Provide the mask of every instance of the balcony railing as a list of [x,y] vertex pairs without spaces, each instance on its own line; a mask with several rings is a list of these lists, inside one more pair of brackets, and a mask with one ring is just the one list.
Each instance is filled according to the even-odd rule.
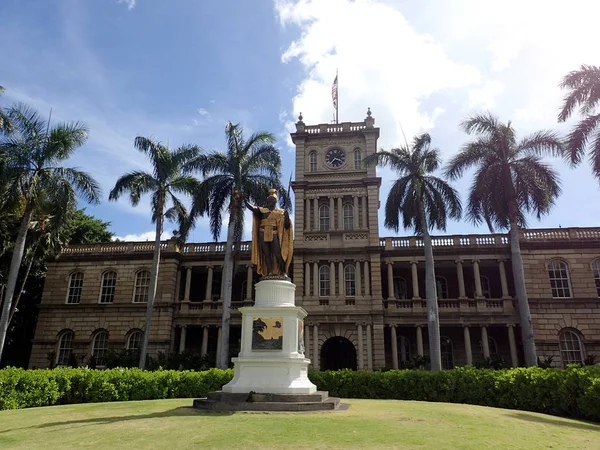
[[[438,306],[440,315],[450,312],[458,312],[462,313],[466,312],[475,313],[499,313],[510,314],[515,313],[514,305],[512,299],[438,299]],[[426,299],[411,299],[403,300],[390,299],[383,301],[385,309],[391,312],[395,309],[402,310],[402,313],[414,313],[423,314],[426,310]]]

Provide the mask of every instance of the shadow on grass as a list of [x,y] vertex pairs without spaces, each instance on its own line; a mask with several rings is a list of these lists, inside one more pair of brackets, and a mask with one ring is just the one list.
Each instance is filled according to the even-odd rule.
[[577,421],[577,419],[566,419],[555,418],[551,416],[537,415],[531,415],[517,412],[507,414],[507,416],[526,421],[561,427],[565,427],[583,430],[600,432],[600,424],[597,424],[590,422]]
[[0,434],[18,430],[31,429],[41,429],[67,425],[83,425],[106,424],[116,423],[130,421],[162,418],[190,416],[209,416],[213,417],[224,416],[229,416],[235,413],[227,411],[204,411],[196,409],[190,406],[182,406],[171,410],[147,414],[117,416],[111,417],[91,417],[77,420],[54,422],[44,423],[25,427],[9,429],[0,431]]

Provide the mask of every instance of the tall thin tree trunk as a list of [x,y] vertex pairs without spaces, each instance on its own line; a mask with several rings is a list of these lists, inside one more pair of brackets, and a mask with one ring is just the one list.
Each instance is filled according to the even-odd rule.
[[511,220],[510,233],[511,261],[512,268],[518,307],[524,352],[525,365],[529,367],[532,366],[537,366],[537,356],[533,330],[527,293],[519,237],[519,228],[516,221]]
[[33,209],[32,203],[28,202],[25,209],[13,250],[5,294],[5,298],[2,307],[2,312],[0,318],[0,360],[1,360],[4,348],[5,341],[9,323],[10,310],[12,305],[12,300],[17,283],[17,279],[24,252],[27,233]]
[[238,214],[239,203],[236,199],[232,198],[232,207],[230,212],[223,270],[223,288],[222,309],[221,336],[220,361],[217,362],[218,367],[222,369],[227,369],[229,365],[229,348],[230,326],[231,302],[233,274],[233,249],[235,224]]
[[430,363],[432,371],[438,371],[442,369],[441,360],[441,351],[438,304],[432,243],[427,224],[428,224],[423,206],[421,203],[419,210],[423,231],[423,239],[425,255],[425,290],[427,310],[427,319],[429,343]]
[[[22,282],[18,291],[16,298],[11,307],[9,319],[9,325],[13,318],[17,307],[19,303],[20,299],[30,272],[34,261],[34,257],[32,257],[28,263],[26,270],[23,276]],[[35,249],[33,253],[35,256]],[[37,250],[37,243],[36,248]]]
[[140,370],[145,368],[148,350],[148,345],[150,333],[151,323],[153,312],[153,306],[156,294],[159,270],[161,238],[163,217],[163,205],[164,199],[160,198],[158,202],[158,211],[156,223],[155,242],[150,283],[147,301],[147,308],[146,313],[144,335],[140,355],[139,366]]

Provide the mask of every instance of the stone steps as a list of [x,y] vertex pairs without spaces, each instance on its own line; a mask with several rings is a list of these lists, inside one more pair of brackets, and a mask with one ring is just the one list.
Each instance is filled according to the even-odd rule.
[[219,391],[209,393],[206,398],[198,399],[194,400],[193,407],[197,409],[208,411],[266,411],[291,412],[314,411],[332,411],[338,409],[340,405],[340,398],[329,397],[328,392],[319,391],[313,394],[280,394],[258,393],[233,394]]

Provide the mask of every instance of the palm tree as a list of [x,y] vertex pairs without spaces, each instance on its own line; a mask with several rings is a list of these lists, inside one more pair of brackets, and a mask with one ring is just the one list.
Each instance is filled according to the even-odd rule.
[[428,329],[431,365],[431,369],[435,371],[441,370],[441,356],[439,322],[434,262],[432,245],[429,229],[446,230],[447,218],[460,219],[462,211],[458,192],[442,179],[431,175],[440,165],[439,151],[430,147],[431,141],[430,135],[426,133],[414,138],[412,146],[406,145],[389,151],[381,150],[365,158],[365,164],[372,165],[388,166],[400,176],[392,185],[385,206],[385,227],[397,232],[400,228],[399,217],[402,213],[402,224],[405,229],[411,229],[418,235],[422,235],[425,253],[425,279]]
[[248,140],[244,140],[243,129],[239,124],[234,125],[228,121],[226,128],[227,151],[223,152],[216,151],[201,155],[188,165],[188,170],[200,172],[204,178],[195,196],[191,212],[190,228],[199,215],[209,215],[210,229],[215,241],[219,239],[222,226],[222,215],[225,208],[229,213],[229,218],[223,270],[223,285],[221,342],[219,367],[226,369],[229,364],[229,337],[232,285],[234,261],[234,244],[237,249],[243,235],[244,223],[244,201],[262,205],[271,187],[278,190],[281,205],[289,212],[290,206],[288,194],[280,182],[281,172],[281,160],[279,152],[274,146],[275,139],[272,134],[264,132],[255,133]]
[[87,126],[77,122],[59,124],[53,127],[34,110],[21,104],[8,109],[7,115],[14,128],[13,133],[0,140],[0,157],[5,185],[2,193],[5,198],[21,201],[20,225],[13,250],[0,321],[0,358],[3,350],[16,283],[24,252],[26,239],[32,215],[38,204],[45,202],[52,204],[57,222],[63,222],[68,214],[72,211],[77,199],[77,194],[90,203],[98,203],[100,190],[95,180],[88,174],[73,168],[60,167],[59,164],[69,158],[75,150],[86,142],[88,135]]
[[120,177],[109,195],[109,200],[115,201],[125,193],[129,193],[129,200],[132,206],[137,206],[143,194],[151,194],[152,221],[155,225],[155,242],[147,304],[144,334],[140,355],[139,369],[145,368],[153,309],[156,293],[159,270],[161,236],[165,219],[176,221],[182,226],[188,219],[188,211],[176,194],[184,194],[191,195],[198,189],[198,181],[192,177],[183,174],[183,167],[199,155],[201,149],[192,145],[184,145],[172,151],[160,143],[152,139],[139,136],[134,140],[134,147],[148,156],[152,165],[152,173],[140,171],[132,171]]
[[512,267],[520,319],[526,366],[537,366],[536,350],[524,276],[519,237],[519,227],[527,227],[525,213],[534,213],[538,219],[549,212],[555,200],[560,193],[560,184],[557,172],[542,160],[542,155],[560,155],[562,150],[561,138],[555,133],[548,131],[539,131],[519,140],[510,122],[503,124],[494,115],[487,114],[475,115],[462,122],[461,126],[468,135],[476,134],[476,139],[464,145],[461,151],[451,159],[444,173],[451,179],[457,179],[469,168],[476,168],[473,182],[470,189],[468,209],[468,218],[475,224],[486,223],[492,233],[495,228],[510,230],[510,240]]
[[578,107],[581,120],[568,136],[566,142],[565,155],[574,166],[579,164],[584,156],[586,147],[591,139],[589,156],[594,176],[600,181],[600,114],[593,114],[600,100],[600,67],[586,65],[582,65],[579,70],[571,72],[565,76],[560,84],[561,88],[569,89],[569,93],[565,96],[563,106],[558,118],[558,122],[564,122],[570,117],[574,109]]
[[[7,116],[3,111],[1,107],[0,109],[0,132],[9,132],[12,130],[12,126]],[[5,91],[4,87],[0,85],[0,95]]]

